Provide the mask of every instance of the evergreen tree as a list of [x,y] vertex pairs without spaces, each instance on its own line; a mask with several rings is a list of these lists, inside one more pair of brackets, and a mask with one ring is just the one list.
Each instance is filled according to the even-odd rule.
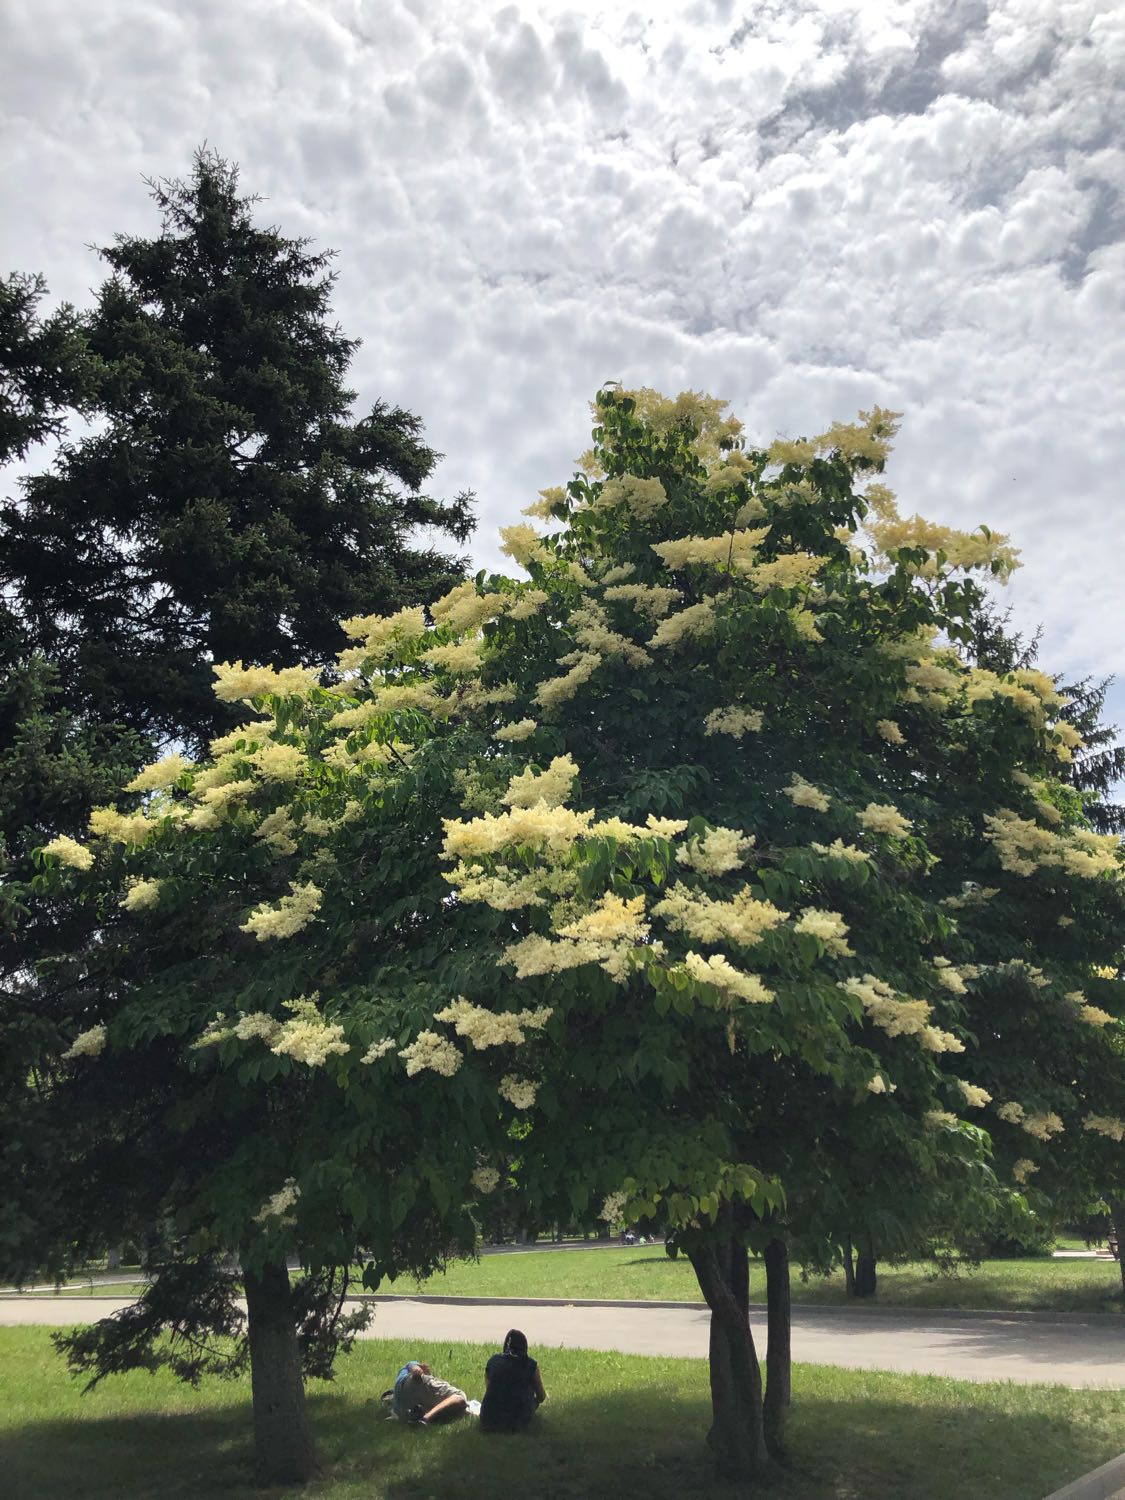
[[[150,184],[163,222],[156,237],[120,237],[101,253],[113,272],[90,312],[41,315],[42,277],[15,275],[0,284],[0,458],[21,457],[43,439],[64,439],[50,470],[22,480],[20,495],[0,504],[0,828],[3,905],[0,909],[0,1190],[8,1210],[0,1227],[0,1259],[12,1276],[52,1267],[93,1248],[115,1212],[119,1229],[135,1197],[139,1229],[157,1227],[124,1178],[104,1199],[111,1212],[82,1225],[58,1188],[61,1162],[79,1152],[73,1129],[53,1134],[35,1106],[55,1088],[58,1041],[93,1002],[90,958],[106,931],[106,913],[47,887],[30,854],[48,839],[86,835],[89,817],[160,743],[194,751],[235,716],[212,692],[212,663],[234,656],[250,661],[325,661],[339,649],[339,616],[433,597],[462,575],[460,561],[414,539],[420,526],[463,542],[472,526],[468,495],[444,505],[419,493],[436,460],[411,413],[379,403],[358,418],[344,378],[357,346],[330,321],[331,255],[254,223],[255,199],[240,195],[236,168],[201,150],[188,180]],[[127,1146],[144,1095],[131,1112],[90,1114],[103,1150]],[[65,439],[66,416],[75,410],[95,418],[93,430]]]
[[[330,321],[331,254],[254,223],[255,198],[239,195],[237,169],[202,149],[187,180],[150,183],[163,223],[154,238],[122,236],[100,253],[113,272],[84,323],[89,369],[96,369],[98,430],[64,444],[52,471],[23,480],[21,497],[0,507],[1,580],[36,648],[58,663],[68,704],[99,722],[119,721],[153,738],[198,742],[230,721],[212,694],[210,664],[235,658],[282,663],[329,660],[338,646],[338,619],[359,610],[390,609],[439,592],[461,571],[455,559],[414,541],[417,527],[432,527],[463,543],[472,525],[467,495],[445,505],[418,493],[436,460],[414,415],[379,403],[358,419],[344,378],[358,345]],[[10,439],[17,451],[50,424],[51,384],[27,378],[26,417]],[[25,344],[35,345],[34,305],[42,284],[16,280],[14,320]],[[66,310],[41,327],[38,343],[77,336]]]
[[0,280],[0,463],[25,456],[33,444],[61,436],[68,411],[88,408],[96,377],[96,362],[88,352],[79,316],[68,303],[46,318],[40,317],[39,306],[47,291],[43,276],[13,273]]
[[[1088,677],[1059,687],[1067,702],[1062,711],[1065,718],[1078,732],[1084,744],[1064,770],[1065,779],[1083,794],[1084,810],[1094,828],[1103,833],[1125,832],[1125,805],[1116,800],[1117,789],[1125,779],[1125,747],[1118,742],[1119,727],[1102,721],[1105,700],[1113,678],[1097,680]],[[984,600],[974,616],[966,654],[976,665],[1004,675],[1033,667],[1038,657],[1042,631],[1038,628],[1030,640],[1011,628],[1011,608],[1000,611],[992,600]]]

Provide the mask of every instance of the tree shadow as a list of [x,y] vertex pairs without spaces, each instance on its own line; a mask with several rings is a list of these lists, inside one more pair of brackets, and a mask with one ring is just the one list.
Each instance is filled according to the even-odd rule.
[[[635,1493],[655,1500],[746,1500],[747,1488],[717,1478],[704,1441],[710,1411],[702,1382],[698,1397],[685,1394],[681,1378],[572,1398],[562,1389],[525,1435],[486,1435],[472,1419],[443,1429],[421,1430],[386,1420],[378,1401],[330,1391],[309,1396],[316,1437],[330,1465],[329,1477],[301,1489],[254,1486],[248,1400],[205,1411],[38,1421],[0,1437],[0,1487],[11,1500],[276,1500],[293,1495],[373,1500],[478,1500],[496,1495],[531,1494],[538,1500],[579,1500]],[[917,1384],[896,1399],[878,1393],[879,1377],[843,1378],[838,1371],[807,1369],[799,1379],[790,1428],[793,1464],[755,1492],[774,1500],[960,1500],[966,1495],[987,1494],[991,1500],[1033,1500],[1111,1456],[1110,1422],[1101,1431],[1081,1421],[1081,1392],[1061,1392],[1056,1412],[1023,1404],[1018,1392],[966,1405],[963,1387],[943,1393],[941,1381],[919,1395]]]
[[669,1265],[676,1264],[686,1267],[690,1278],[690,1264],[685,1257],[675,1261],[665,1255],[657,1256],[651,1255],[628,1260],[621,1263],[623,1268],[634,1267],[657,1268],[664,1268]]

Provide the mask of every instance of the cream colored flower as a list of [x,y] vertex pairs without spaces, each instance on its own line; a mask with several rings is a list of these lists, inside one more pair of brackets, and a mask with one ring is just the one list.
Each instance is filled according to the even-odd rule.
[[744,865],[755,843],[754,835],[746,836],[735,829],[716,827],[707,830],[703,835],[694,838],[677,850],[677,861],[703,874],[718,877]]
[[241,924],[240,930],[254,935],[258,941],[292,936],[310,923],[319,909],[322,897],[321,890],[311,882],[300,885],[290,882],[290,895],[281,897],[276,906],[264,902],[254,909],[245,923]]
[[289,696],[304,697],[319,683],[319,669],[294,667],[277,670],[267,666],[246,667],[239,661],[233,664],[223,663],[211,667],[217,679],[214,688],[215,696],[223,702],[249,701],[268,696],[285,697]]
[[84,1056],[93,1057],[99,1056],[105,1047],[107,1039],[107,1028],[103,1025],[99,1024],[80,1033],[74,1040],[69,1048],[62,1055],[63,1061]]
[[271,1196],[254,1216],[255,1222],[263,1223],[270,1219],[277,1219],[284,1223],[294,1223],[294,1219],[286,1218],[287,1212],[300,1198],[300,1189],[294,1178],[289,1177],[279,1191]]
[[823,942],[829,953],[838,956],[851,956],[853,951],[846,941],[848,927],[839,913],[815,908],[807,908],[793,927],[794,932],[810,935]]
[[689,950],[684,961],[684,967],[694,980],[712,985],[726,996],[749,1003],[768,1003],[774,999],[774,992],[768,989],[757,975],[749,974],[735,968],[724,956],[717,954],[707,958]]
[[498,1094],[520,1110],[532,1108],[537,1094],[538,1085],[531,1081],[519,1079],[511,1074],[503,1078],[498,1086]]
[[472,1186],[479,1192],[486,1195],[494,1191],[500,1180],[500,1173],[494,1168],[487,1166],[480,1166],[475,1169],[470,1178]]
[[132,877],[128,882],[127,892],[119,904],[124,910],[135,911],[147,909],[159,904],[159,895],[162,882],[158,879],[146,879],[139,877]]
[[504,742],[517,742],[525,740],[535,733],[537,729],[537,722],[529,717],[504,726],[495,732],[493,737],[497,740]]
[[813,841],[810,846],[816,853],[846,860],[850,863],[862,863],[870,861],[871,855],[854,845],[847,844],[838,838],[830,845],[826,845]]
[[417,1037],[414,1042],[399,1050],[398,1056],[406,1063],[407,1076],[413,1076],[420,1072],[429,1070],[446,1077],[452,1077],[461,1066],[462,1055],[453,1043],[431,1031],[425,1029]]
[[737,705],[725,708],[718,708],[710,712],[705,719],[705,734],[709,736],[720,734],[728,735],[739,740],[748,732],[759,732],[763,727],[763,714],[761,710],[750,710]]
[[984,1089],[960,1079],[953,1079],[954,1084],[960,1091],[966,1105],[973,1108],[982,1108],[991,1102],[992,1096]]
[[173,753],[142,769],[125,787],[125,791],[142,792],[166,788],[178,780],[184,773],[193,769],[193,763],[178,753]]
[[893,805],[871,803],[857,815],[859,822],[866,830],[898,838],[905,837],[913,825]]
[[94,855],[88,848],[67,835],[58,835],[42,848],[42,853],[56,856],[62,865],[72,867],[82,871],[90,869],[94,862]]
[[512,808],[531,808],[541,803],[548,808],[558,807],[568,799],[573,783],[580,770],[570,755],[553,758],[545,772],[537,772],[531,767],[511,778],[506,791],[501,798],[503,804]]
[[114,806],[94,808],[89,817],[88,826],[91,834],[107,838],[111,842],[120,843],[127,846],[137,846],[143,844],[153,830],[154,825],[148,821],[143,812],[122,815]]
[[359,1061],[363,1064],[372,1064],[386,1056],[396,1048],[395,1039],[387,1037],[372,1043]]
[[714,601],[709,597],[698,603],[687,607],[663,620],[647,644],[653,648],[676,647],[685,639],[699,639],[711,633],[716,621]]
[[788,786],[783,789],[783,795],[788,796],[795,806],[808,808],[825,813],[829,808],[831,798],[817,787],[808,782],[798,774],[794,773]]

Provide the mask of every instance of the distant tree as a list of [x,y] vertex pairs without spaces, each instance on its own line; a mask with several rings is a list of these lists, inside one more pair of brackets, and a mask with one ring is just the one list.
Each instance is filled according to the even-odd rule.
[[[1125,805],[1116,800],[1120,786],[1125,782],[1125,746],[1118,742],[1119,727],[1103,722],[1105,700],[1113,679],[1084,678],[1072,683],[1061,682],[1060,691],[1066,701],[1061,714],[1078,732],[1084,742],[1061,774],[1083,794],[1083,808],[1093,827],[1100,832],[1125,832]],[[965,655],[978,666],[1003,674],[1035,667],[1043,632],[1039,628],[1030,639],[1011,627],[1012,608],[1000,610],[992,599],[984,599],[974,614]]]

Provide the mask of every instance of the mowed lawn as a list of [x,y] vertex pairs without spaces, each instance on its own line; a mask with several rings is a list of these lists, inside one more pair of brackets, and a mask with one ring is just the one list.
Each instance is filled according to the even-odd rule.
[[[415,1291],[442,1295],[700,1302],[699,1288],[687,1259],[670,1260],[662,1247],[613,1247],[578,1250],[544,1250],[484,1255],[480,1260],[455,1262],[447,1272],[420,1283],[408,1277],[380,1285],[380,1293],[409,1294]],[[1110,1260],[1061,1260],[1037,1259],[992,1261],[939,1276],[931,1263],[915,1263],[880,1269],[875,1305],[909,1308],[1125,1313],[1119,1266]],[[803,1281],[795,1270],[792,1285],[793,1302],[844,1305],[847,1301],[842,1273]],[[77,1280],[60,1290],[60,1295],[136,1296],[144,1289],[143,1281],[113,1285]],[[752,1297],[765,1300],[764,1271],[760,1262],[752,1263]],[[860,1309],[873,1303],[852,1300],[849,1305]]]
[[[85,1397],[67,1373],[43,1328],[0,1328],[0,1489],[8,1500],[270,1500],[289,1494],[334,1500],[409,1500],[527,1495],[540,1500],[586,1500],[619,1493],[660,1500],[740,1500],[746,1490],[714,1480],[704,1442],[709,1410],[705,1362],[571,1351],[543,1351],[542,1369],[550,1397],[533,1433],[521,1438],[487,1437],[470,1421],[447,1429],[419,1430],[387,1421],[376,1399],[408,1356],[423,1359],[474,1395],[480,1393],[485,1346],[364,1341],[340,1363],[336,1382],[312,1384],[310,1402],[318,1440],[331,1466],[326,1477],[301,1490],[257,1489],[252,1482],[249,1381],[206,1380],[195,1392],[163,1374],[116,1377]],[[1125,1428],[1125,1393],[1015,1385],[969,1385],[944,1379],[847,1372],[827,1367],[796,1366],[791,1426],[793,1465],[763,1492],[770,1500],[953,1500],[1034,1500],[1115,1455]]]
[[[701,1295],[690,1265],[684,1257],[674,1261],[660,1247],[615,1247],[483,1255],[479,1262],[463,1261],[422,1283],[401,1279],[378,1290],[405,1293],[413,1289],[444,1295],[700,1301]],[[875,1303],[886,1306],[924,1308],[1125,1312],[1119,1267],[1115,1261],[1041,1259],[990,1261],[952,1275],[935,1276],[933,1265],[919,1263],[880,1269]],[[805,1282],[795,1272],[791,1291],[795,1302],[839,1305],[847,1301],[842,1273]],[[759,1262],[752,1265],[751,1294],[755,1300],[765,1300],[764,1270]],[[852,1300],[857,1309],[869,1304]]]

